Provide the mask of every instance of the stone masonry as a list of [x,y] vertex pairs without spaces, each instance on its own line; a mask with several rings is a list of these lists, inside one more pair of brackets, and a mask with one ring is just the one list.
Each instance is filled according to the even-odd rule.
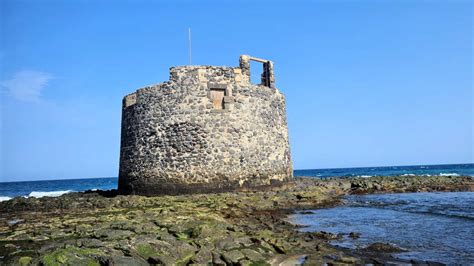
[[[123,102],[119,180],[119,193],[145,195],[214,192],[278,184],[292,179],[292,171],[284,95],[276,89],[272,61],[241,55],[239,67],[196,66],[183,66],[170,68],[170,81],[142,88],[124,97]],[[261,62],[263,66],[262,83],[257,85],[250,84],[250,60]]]

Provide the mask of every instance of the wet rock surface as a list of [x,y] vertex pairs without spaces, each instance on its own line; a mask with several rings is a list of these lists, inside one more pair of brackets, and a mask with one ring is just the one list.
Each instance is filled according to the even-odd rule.
[[380,252],[391,253],[402,252],[407,251],[403,249],[389,243],[373,243],[365,248],[365,250],[372,252]]
[[328,242],[341,236],[323,232],[298,232],[295,225],[288,223],[285,219],[292,211],[336,206],[343,195],[350,194],[416,191],[474,191],[473,180],[468,177],[423,177],[383,177],[319,180],[300,178],[283,186],[260,190],[227,193],[153,197],[117,195],[114,191],[99,191],[67,194],[56,198],[16,198],[0,203],[0,264],[15,265],[145,265],[267,265],[271,264],[292,265],[297,264],[318,265],[323,263],[346,264],[380,263],[397,261],[389,254],[397,251],[376,243],[371,248],[356,251],[333,247]]

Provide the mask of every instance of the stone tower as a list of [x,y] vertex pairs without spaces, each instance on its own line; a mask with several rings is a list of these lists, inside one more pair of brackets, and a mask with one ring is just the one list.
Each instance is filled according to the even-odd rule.
[[[248,56],[242,54],[239,67],[197,66],[183,66],[170,68],[170,80],[163,83],[142,88],[123,98],[119,182],[119,192],[125,194],[152,195],[227,191],[242,188],[277,184],[292,179],[292,171],[284,95],[276,89],[273,71],[273,62]],[[250,59],[263,64],[261,84],[252,84],[250,80]]]

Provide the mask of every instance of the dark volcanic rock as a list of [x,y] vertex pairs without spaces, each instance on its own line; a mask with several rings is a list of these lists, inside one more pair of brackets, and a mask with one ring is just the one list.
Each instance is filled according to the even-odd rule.
[[350,232],[349,235],[350,238],[355,239],[359,238],[361,234],[357,232]]
[[394,253],[402,252],[407,251],[394,245],[387,243],[373,243],[365,248],[365,250],[373,252],[377,252]]

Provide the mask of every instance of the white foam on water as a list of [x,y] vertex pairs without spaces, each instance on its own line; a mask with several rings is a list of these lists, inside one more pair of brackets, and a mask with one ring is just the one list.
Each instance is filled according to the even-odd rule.
[[459,174],[455,173],[441,173],[438,175],[443,176],[461,176]]
[[72,192],[72,190],[68,190],[64,191],[52,191],[48,192],[34,191],[30,193],[27,197],[33,197],[37,198],[48,197],[57,197],[62,195],[65,194]]
[[360,176],[356,176],[358,177],[365,178],[369,178],[373,176],[369,175],[358,175]]
[[11,197],[4,196],[0,196],[0,203],[2,201],[6,201],[11,199]]
[[414,174],[403,174],[400,176],[417,176]]

